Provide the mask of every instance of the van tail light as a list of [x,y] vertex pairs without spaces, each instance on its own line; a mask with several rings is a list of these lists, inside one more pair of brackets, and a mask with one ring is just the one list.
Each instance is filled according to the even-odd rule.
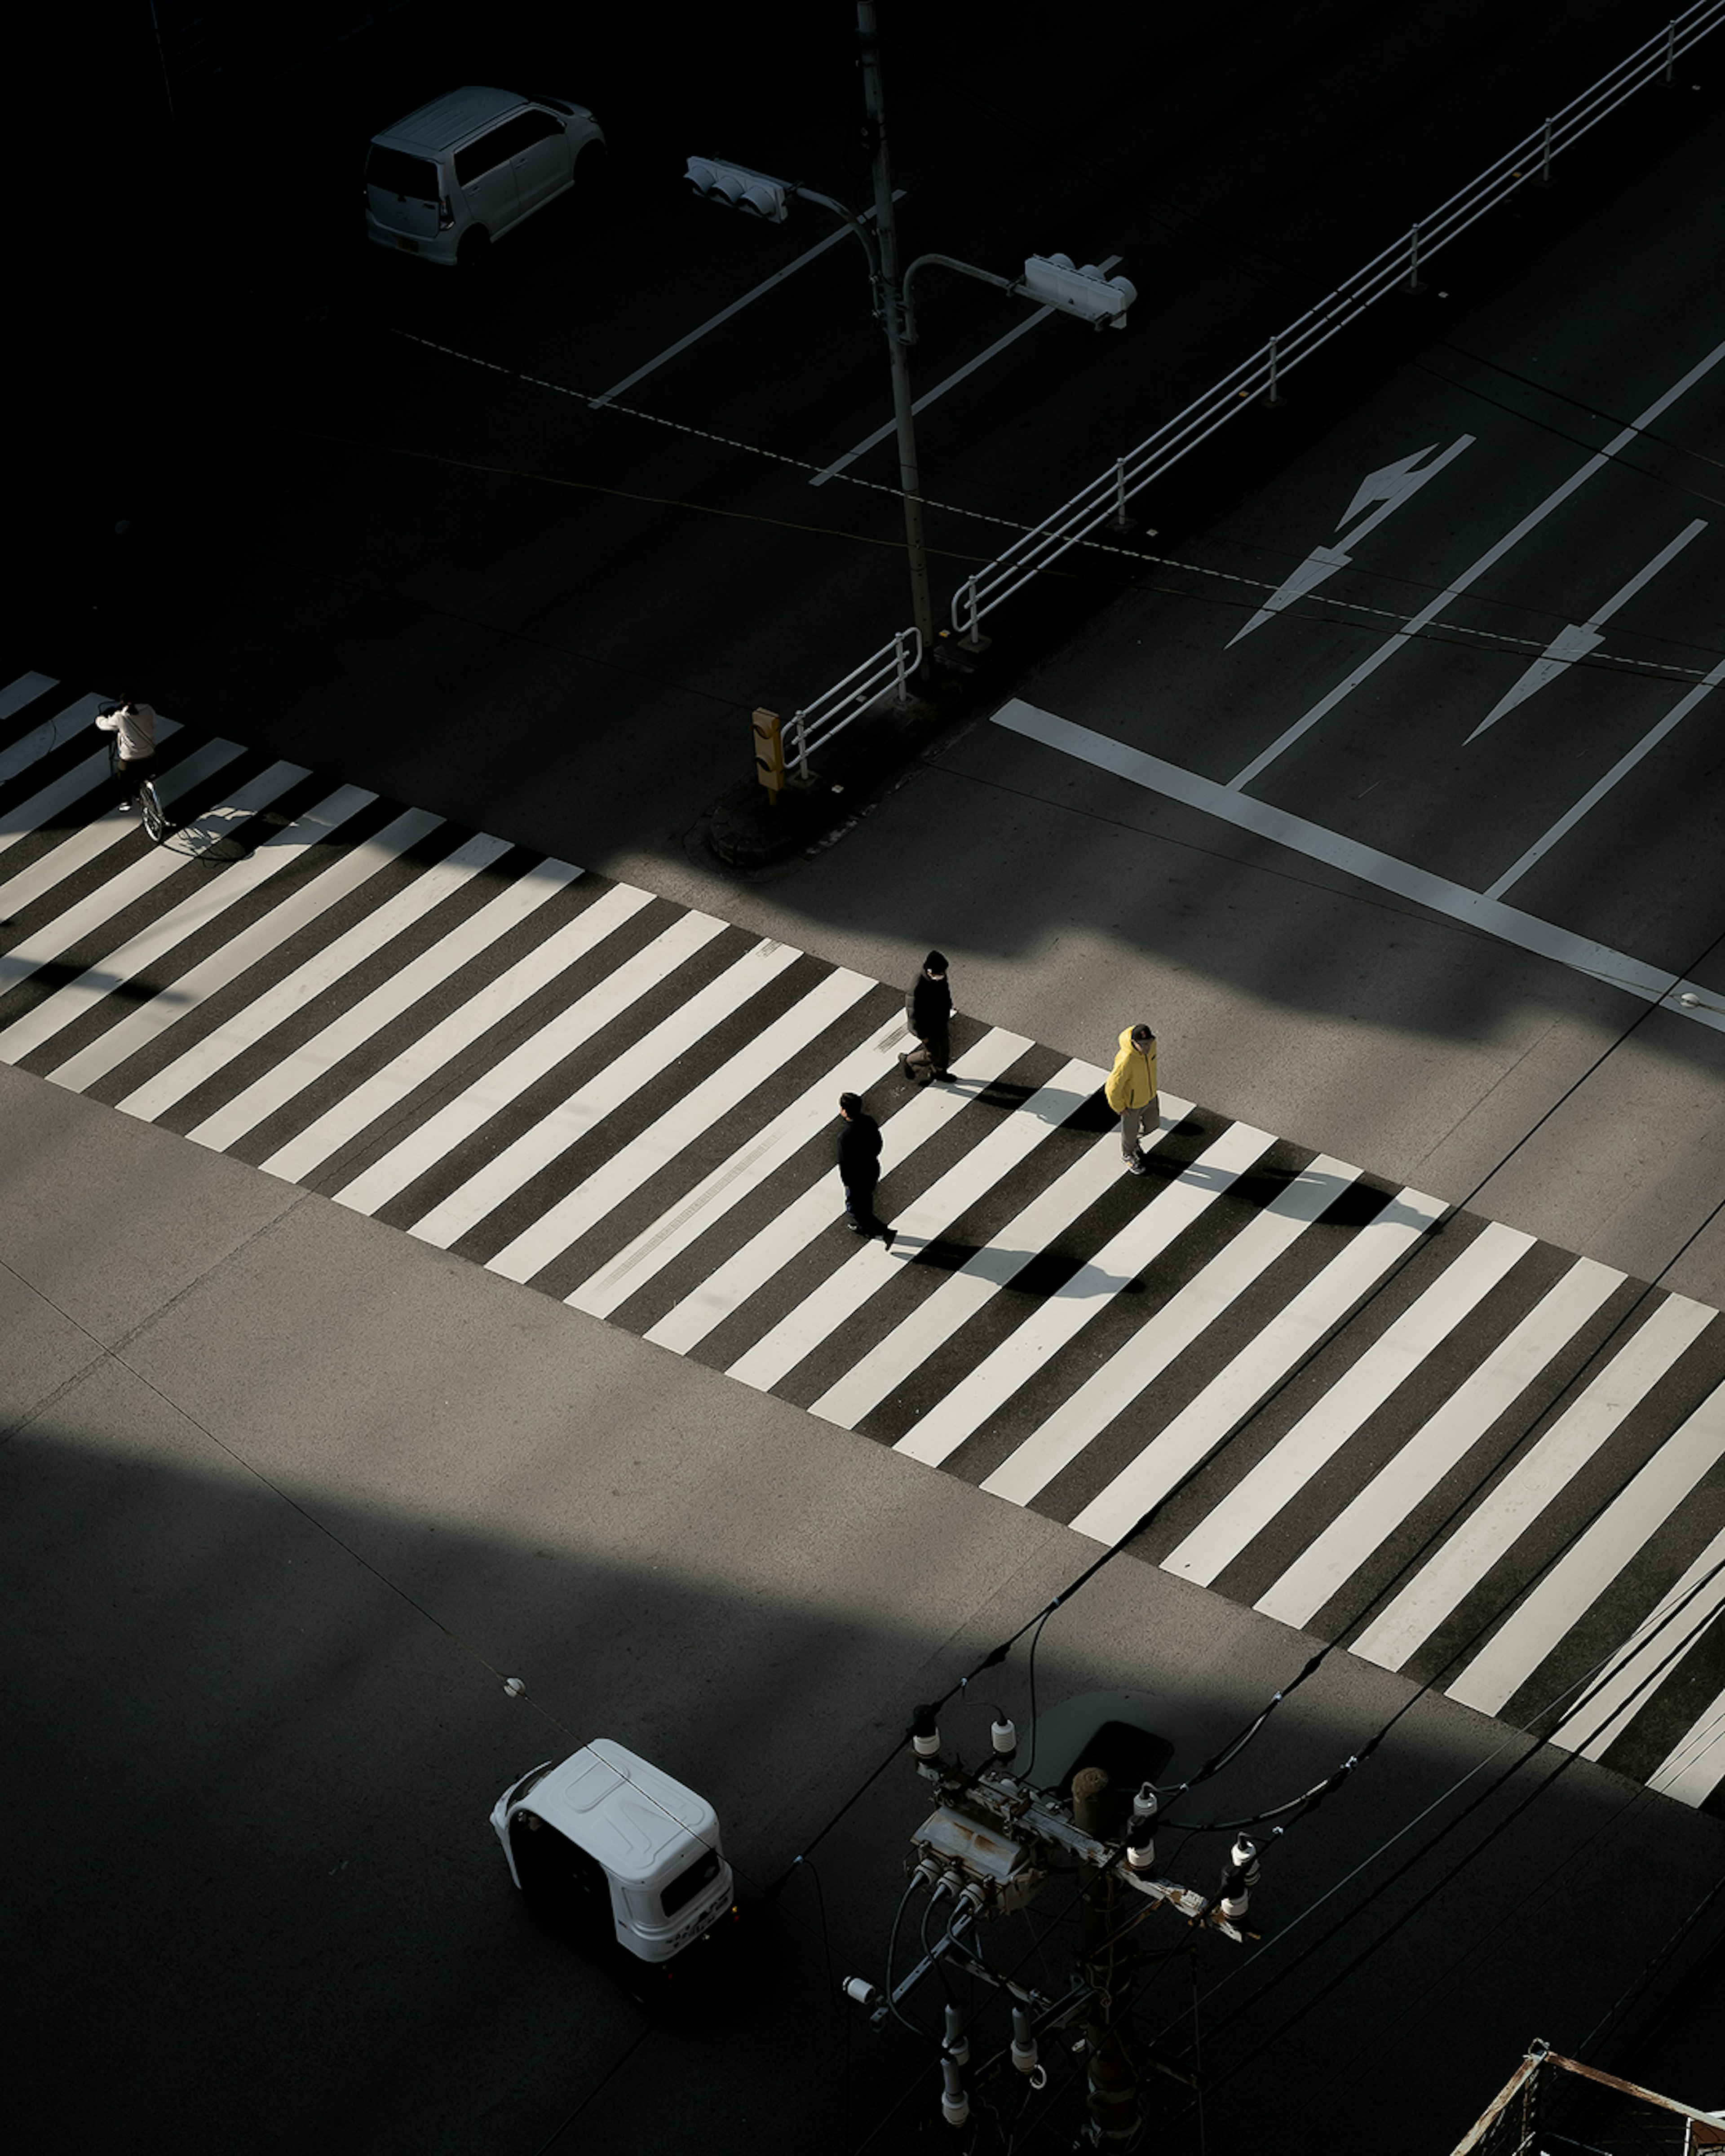
[[446,196],[439,198],[439,231],[451,229],[454,221],[449,198]]

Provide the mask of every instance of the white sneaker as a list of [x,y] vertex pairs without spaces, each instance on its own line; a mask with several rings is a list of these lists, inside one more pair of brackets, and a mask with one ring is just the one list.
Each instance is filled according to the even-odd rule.
[[1136,1175],[1142,1175],[1147,1172],[1145,1163],[1141,1155],[1127,1163],[1127,1171]]

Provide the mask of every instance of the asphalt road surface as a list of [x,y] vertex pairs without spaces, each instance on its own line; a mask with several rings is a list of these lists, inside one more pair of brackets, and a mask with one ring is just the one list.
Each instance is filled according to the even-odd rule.
[[[877,344],[854,264],[829,247],[682,351],[681,341],[825,235],[753,228],[680,192],[688,150],[715,150],[843,191],[846,41],[716,24],[673,72],[650,72],[646,32],[614,27],[587,52],[415,9],[258,108],[295,108],[306,218],[272,250],[251,245],[254,196],[208,190],[206,167],[165,155],[178,214],[143,233],[110,291],[110,341],[59,304],[38,311],[55,389],[24,460],[35,559],[0,675],[7,1500],[3,1562],[17,1703],[8,1817],[20,1862],[13,2116],[28,2145],[552,2150],[926,2146],[937,2091],[927,2045],[835,2000],[839,1977],[881,1980],[908,1835],[922,1815],[900,1742],[910,1707],[978,1672],[942,1713],[973,1757],[992,1708],[1091,1690],[1153,1692],[1184,1770],[1286,1694],[1200,1820],[1245,1817],[1362,1763],[1271,1842],[1260,1943],[1162,1938],[1138,2033],[1208,2085],[1158,2079],[1161,2144],[1442,2156],[1532,2038],[1717,2107],[1720,1012],[1715,672],[1718,128],[1700,64],[1607,150],[1403,315],[1377,372],[1358,352],[1191,473],[1129,543],[1155,559],[1085,558],[1085,586],[999,638],[974,725],[932,747],[834,842],[753,882],[685,847],[759,700],[790,704],[903,617]],[[956,578],[989,517],[1035,516],[1659,24],[1619,6],[1246,23],[1111,12],[1052,47],[1038,18],[953,9],[889,53],[896,179],[913,244],[1008,269],[1031,245],[1117,254],[1146,295],[1125,336],[1094,337],[981,289],[932,283],[919,392],[1023,331],[932,401],[924,418],[937,541]],[[742,1889],[737,1953],[719,1986],[669,2023],[537,1922],[511,1891],[485,1821],[495,1795],[535,1761],[609,1733],[701,1788],[717,1804]],[[454,80],[544,80],[582,94],[614,127],[609,201],[538,221],[475,288],[408,282],[347,238],[351,142]],[[182,826],[153,850],[105,795],[89,726],[99,695],[138,685],[172,721],[163,783]],[[856,1248],[839,1222],[827,1097],[855,1079],[884,1111],[894,1252]],[[1120,1027],[1151,1015],[1163,1040],[1163,1122],[1146,1178],[1127,1178],[1094,1091]],[[899,1091],[897,998],[937,942],[958,989],[957,1085]],[[1063,1591],[1168,1486],[1168,1462],[1203,1471],[1077,1597]],[[181,139],[259,175],[256,132],[232,106]],[[1002,1949],[1059,1967],[1070,1910],[1053,1902]],[[1024,2115],[1033,2146],[1076,2116],[1073,2066]],[[1220,1838],[1170,1835],[1164,1861],[1209,1887]]]

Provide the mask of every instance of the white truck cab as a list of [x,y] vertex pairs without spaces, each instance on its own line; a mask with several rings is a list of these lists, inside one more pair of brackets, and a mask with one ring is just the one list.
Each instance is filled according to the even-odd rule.
[[597,1948],[614,1943],[642,1964],[665,1965],[706,1933],[733,1907],[733,1875],[722,1854],[716,1812],[707,1800],[612,1739],[596,1739],[555,1767],[547,1762],[523,1777],[501,1795],[490,1815],[516,1886]]

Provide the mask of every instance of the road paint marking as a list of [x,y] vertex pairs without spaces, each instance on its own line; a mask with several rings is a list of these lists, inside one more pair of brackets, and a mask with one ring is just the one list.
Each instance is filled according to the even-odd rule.
[[[1444,1201],[1406,1188],[1319,1274],[1070,1523],[1076,1532],[1114,1544],[1208,1456],[1308,1353],[1312,1353],[1449,1209]],[[1195,1536],[1174,1553],[1175,1559],[1194,1548]],[[1186,1569],[1170,1558],[1163,1568]]]
[[[1433,444],[1368,475],[1337,525],[1338,530],[1369,503],[1383,505],[1348,534],[1343,545],[1350,549],[1376,528],[1425,485],[1475,442],[1476,438],[1465,434],[1428,467],[1416,471],[1413,468],[1436,446]],[[1337,569],[1349,565],[1353,555],[1336,547],[1321,546],[1314,551],[1228,642],[1229,649],[1323,582]]]
[[1579,1259],[1286,1570],[1255,1604],[1261,1612],[1302,1628],[1352,1581],[1363,1563],[1389,1546],[1416,1510],[1508,1412],[1623,1283],[1625,1275],[1591,1260]]
[[1027,1506],[1096,1439],[1129,1410],[1151,1385],[1230,1308],[1358,1178],[1360,1169],[1321,1154],[1217,1255],[1165,1302],[1158,1312],[1038,1426],[980,1486],[986,1491]]
[[1505,715],[1566,671],[1576,660],[1587,655],[1604,640],[1599,626],[1609,619],[1707,526],[1706,520],[1696,520],[1640,569],[1584,624],[1568,626],[1558,634],[1542,656],[1531,663],[1517,681],[1466,738],[1471,742]]
[[[1635,1474],[1596,1520],[1572,1543],[1562,1558],[1526,1595],[1458,1679],[1447,1687],[1450,1697],[1496,1716],[1564,1640],[1646,1545],[1671,1519],[1702,1480],[1725,1457],[1725,1387],[1710,1395]],[[1625,1644],[1630,1652],[1661,1624],[1673,1599],[1667,1594]]]
[[[1498,893],[1581,816],[1620,775],[1662,738],[1707,690],[1725,677],[1725,663],[1689,694],[1671,716],[1491,891],[1482,895],[1219,783],[1014,699],[993,716],[993,723],[1217,818],[1511,944],[1714,1030],[1725,1031],[1725,1000],[1698,984],[1502,903]],[[1678,999],[1693,994],[1693,1005]]]
[[[851,235],[849,228],[842,225],[832,234],[634,372],[588,402],[592,409],[603,408],[828,251]],[[895,190],[893,201],[902,200],[906,191]],[[875,213],[871,208],[863,213],[863,222],[871,220]]]
[[1725,342],[1722,342],[1693,367],[1597,454],[1559,485],[1425,607],[1241,770],[1229,784],[1233,790],[1242,790],[1427,626],[1593,477],[1612,463],[1619,453],[1725,358]]
[[[1490,1224],[1163,1560],[1162,1568],[1208,1586],[1276,1520],[1400,1387],[1409,1381],[1535,1244],[1531,1235]],[[1117,1521],[1122,1533],[1194,1462],[1187,1459],[1147,1493],[1140,1480],[1127,1499],[1083,1531],[1101,1533]],[[1405,1234],[1393,1239],[1394,1256],[1419,1240],[1445,1209],[1439,1201],[1405,1193],[1393,1211],[1403,1213]],[[1405,1219],[1410,1197],[1414,1201],[1412,1219]]]
[[[913,403],[912,413],[918,413],[999,355],[1038,324],[1058,311],[1051,307],[1041,307]],[[809,480],[811,486],[821,486],[893,434],[896,421],[887,421],[852,449]],[[1114,268],[1122,258],[1117,254],[1106,257],[1098,266],[1105,271]]]
[[1725,1531],[1717,1534],[1662,1597],[1616,1658],[1609,1674],[1550,1733],[1549,1741],[1599,1762],[1632,1717],[1656,1694],[1712,1627],[1725,1604]]
[[1648,1787],[1699,1809],[1717,1784],[1722,1770],[1719,1754],[1725,1745],[1725,1691],[1721,1691],[1650,1779]]
[[1712,1322],[1717,1313],[1683,1296],[1673,1296],[1661,1305],[1570,1406],[1490,1491],[1485,1499],[1353,1642],[1352,1650],[1387,1669],[1400,1670],[1594,1456]]
[[[1495,902],[1588,814],[1642,760],[1666,737],[1725,678],[1725,661],[1722,661],[1704,680],[1686,693],[1669,713],[1597,782],[1573,808],[1528,849],[1485,893],[1486,901]],[[1702,1017],[1702,1012],[1684,1008],[1681,1015]],[[1686,990],[1689,983],[1678,983]]]
[[[1277,1141],[1271,1134],[1237,1122],[1149,1202],[948,1392],[896,1445],[894,1450],[929,1465],[941,1465],[1132,1281],[1139,1279],[1173,1241],[1233,1188]],[[1116,1144],[1112,1134],[1096,1142],[1103,1152]]]

